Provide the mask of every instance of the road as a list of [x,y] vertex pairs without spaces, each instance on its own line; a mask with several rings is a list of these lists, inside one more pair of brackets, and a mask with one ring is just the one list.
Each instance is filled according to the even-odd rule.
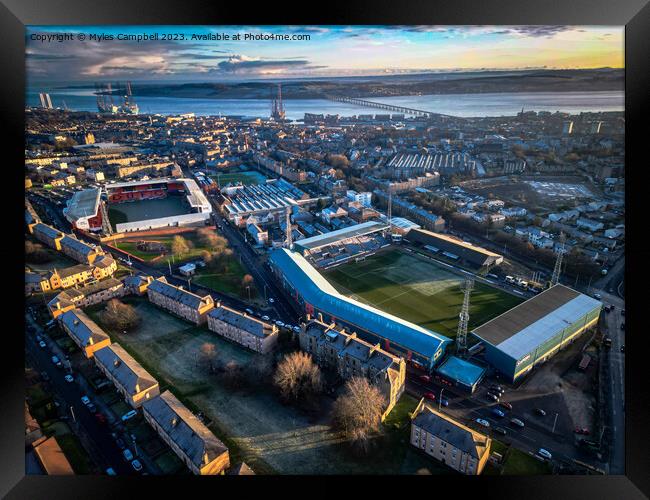
[[[36,334],[44,336],[42,331],[30,316],[26,313],[26,324],[32,326],[36,333],[32,333],[31,329],[27,328],[25,332],[25,341],[26,357],[39,373],[46,372],[50,379],[48,383],[51,388],[51,393],[64,402],[63,406],[68,410],[64,412],[68,417],[67,421],[71,428],[89,450],[92,458],[103,472],[111,466],[118,475],[131,475],[136,473],[122,456],[121,451],[112,437],[110,428],[106,425],[101,425],[82,403],[81,398],[85,393],[80,387],[77,381],[69,383],[64,380],[65,370],[54,365],[51,360],[52,353],[50,345],[45,348],[40,348],[35,338]],[[63,356],[58,356],[63,360]]]
[[[490,434],[494,438],[530,454],[535,455],[541,447],[552,453],[553,460],[572,465],[575,458],[598,468],[602,468],[604,464],[583,456],[576,446],[570,430],[564,429],[562,433],[558,427],[553,433],[554,415],[548,414],[543,417],[522,409],[521,405],[517,401],[517,391],[513,390],[505,393],[501,401],[510,403],[513,407],[512,412],[488,400],[485,395],[489,391],[485,385],[479,387],[475,393],[470,396],[453,392],[449,389],[432,382],[425,383],[413,376],[407,381],[407,391],[418,399],[426,392],[433,393],[436,399],[430,404],[479,432]],[[509,423],[511,418],[518,418],[526,424],[522,429]],[[478,417],[490,423],[489,430],[475,421]],[[492,412],[495,407],[505,412],[505,417],[499,417]],[[449,402],[448,407],[438,406],[442,389],[442,398]],[[494,432],[494,427],[500,427],[508,433],[504,436]]]
[[614,304],[614,310],[606,314],[604,325],[606,329],[605,335],[609,336],[612,340],[611,348],[606,352],[608,367],[607,366],[608,380],[603,382],[608,383],[609,401],[608,411],[611,431],[609,474],[625,474],[625,468],[625,381],[624,377],[625,369],[625,354],[621,352],[621,346],[625,345],[625,331],[619,327],[626,322],[621,310],[625,307],[624,301],[614,295],[604,294],[603,299],[604,304]]

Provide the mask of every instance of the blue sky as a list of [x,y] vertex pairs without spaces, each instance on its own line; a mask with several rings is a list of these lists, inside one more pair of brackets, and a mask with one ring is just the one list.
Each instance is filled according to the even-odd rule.
[[[234,79],[279,78],[405,74],[414,72],[494,69],[623,67],[624,48],[623,27],[603,26],[258,26],[200,26],[40,26],[27,28],[26,43],[28,78],[32,81],[98,81],[116,78],[138,81],[220,81]],[[110,35],[168,33],[183,34],[186,40],[112,41],[90,41],[88,35],[101,33]],[[310,40],[243,40],[244,34],[309,34]],[[241,34],[242,40],[216,41],[191,40],[191,35],[222,34]],[[33,40],[33,34],[72,33],[75,39],[62,42]],[[80,33],[86,35],[84,42],[75,38]]]

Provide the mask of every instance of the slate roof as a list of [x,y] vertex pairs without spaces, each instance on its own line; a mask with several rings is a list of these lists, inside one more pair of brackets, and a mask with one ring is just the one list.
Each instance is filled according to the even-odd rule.
[[[120,384],[131,396],[154,387],[158,384],[157,380],[150,374],[121,346],[117,342],[98,350],[94,353],[95,361],[103,366]],[[135,390],[138,385],[139,391]]]
[[201,297],[193,293],[175,286],[166,282],[159,278],[152,281],[147,289],[159,293],[175,301],[188,306],[194,309],[198,309],[203,305],[205,305],[205,299],[210,296]]
[[90,345],[90,339],[92,338],[94,345],[109,338],[107,334],[93,321],[82,311],[77,310],[72,310],[60,315],[59,320],[64,325],[71,335],[78,339],[80,344],[84,346]]
[[208,316],[239,328],[259,337],[263,338],[273,333],[273,325],[246,314],[224,306],[220,306],[209,311]]
[[207,453],[207,464],[229,450],[189,409],[187,409],[170,391],[166,391],[159,396],[147,401],[143,405],[144,410],[164,431],[170,438],[190,459],[195,466],[200,468],[206,465],[204,458]]

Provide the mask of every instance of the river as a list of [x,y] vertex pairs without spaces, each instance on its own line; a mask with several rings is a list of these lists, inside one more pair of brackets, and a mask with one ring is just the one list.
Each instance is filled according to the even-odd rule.
[[[583,112],[624,111],[624,91],[576,91],[570,92],[545,92],[450,94],[370,98],[368,100],[461,117],[512,116],[523,109],[536,111],[565,112],[576,114]],[[141,113],[166,114],[194,113],[198,115],[221,115],[226,116],[269,117],[271,106],[270,100],[254,99],[212,99],[161,97],[135,97]],[[320,99],[284,100],[287,119],[302,120],[304,113],[325,114],[337,114],[344,116],[366,114],[387,113],[383,110]],[[27,90],[27,105],[39,106],[38,92],[49,92],[54,106],[67,108],[74,111],[97,111],[96,100],[92,89],[57,89],[40,88]]]

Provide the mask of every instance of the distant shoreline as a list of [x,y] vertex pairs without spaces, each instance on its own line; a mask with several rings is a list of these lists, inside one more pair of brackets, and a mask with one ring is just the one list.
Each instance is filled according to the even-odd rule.
[[[282,98],[296,100],[335,97],[361,98],[404,97],[409,96],[496,93],[566,92],[624,91],[624,70],[607,68],[594,70],[543,70],[512,72],[433,74],[361,78],[357,79],[341,78],[298,80],[282,81]],[[277,82],[264,80],[244,81],[246,82],[143,84],[133,84],[133,96],[210,99],[271,99],[277,94]],[[92,88],[76,85],[62,88]]]

